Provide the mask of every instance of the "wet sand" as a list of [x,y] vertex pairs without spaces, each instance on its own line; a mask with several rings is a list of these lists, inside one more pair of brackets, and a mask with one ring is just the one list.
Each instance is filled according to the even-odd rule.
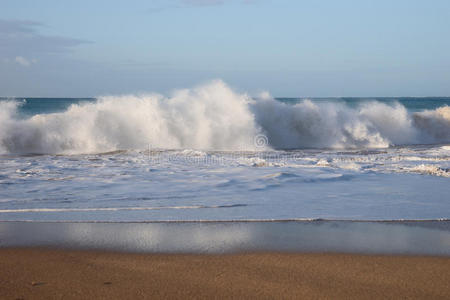
[[158,222],[140,223],[32,222],[0,222],[0,248],[11,247],[33,247],[62,248],[76,250],[94,250],[145,253],[174,253],[219,254],[266,252],[321,253],[334,253],[446,256],[450,256],[450,221],[431,221],[365,222],[343,221],[293,221],[223,222]]
[[448,257],[339,254],[275,253],[223,254],[219,255],[203,254],[146,254],[97,251],[62,250],[35,248],[2,248],[0,252],[0,294],[2,299],[103,299],[214,298],[257,298],[374,299],[392,298],[441,299],[450,298],[450,258]]
[[420,299],[450,299],[450,221],[386,222],[317,221],[277,222],[180,222],[146,223],[90,223],[0,222],[0,299],[145,299],[228,298],[355,299],[415,298]]

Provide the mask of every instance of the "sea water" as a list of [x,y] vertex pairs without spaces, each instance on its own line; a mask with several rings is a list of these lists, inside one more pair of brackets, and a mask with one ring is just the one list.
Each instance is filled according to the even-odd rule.
[[234,91],[220,80],[199,87],[176,91],[170,96],[154,94],[111,96],[83,99],[7,98],[0,100],[0,221],[22,220],[45,221],[135,221],[336,219],[353,220],[398,220],[449,219],[450,212],[450,98],[274,98],[266,93],[254,97]]

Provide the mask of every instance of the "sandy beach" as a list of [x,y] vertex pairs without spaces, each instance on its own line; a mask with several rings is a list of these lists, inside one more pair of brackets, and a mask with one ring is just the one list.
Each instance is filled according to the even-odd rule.
[[31,248],[0,248],[0,293],[2,299],[99,299],[218,298],[295,298],[336,299],[375,299],[390,298],[441,299],[450,297],[450,259],[446,257],[404,256],[380,256],[337,254],[259,253],[222,255],[170,254],[138,254],[111,252],[62,250]]
[[449,221],[413,222],[377,222],[314,221],[310,222],[205,222],[131,223],[52,223],[30,222],[0,222],[0,299],[163,299],[212,298],[369,299],[399,298],[422,299],[441,299],[450,297],[450,248]]

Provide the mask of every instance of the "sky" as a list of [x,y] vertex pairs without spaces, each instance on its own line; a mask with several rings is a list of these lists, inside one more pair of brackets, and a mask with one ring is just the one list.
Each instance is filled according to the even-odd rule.
[[237,91],[254,94],[266,91],[277,97],[385,96],[450,96],[450,0],[423,1],[407,0],[339,0],[306,1],[298,0],[147,0],[127,1],[0,0],[0,96],[37,97],[90,97],[104,95],[155,92],[166,93],[178,88],[188,88],[215,79],[222,79]]

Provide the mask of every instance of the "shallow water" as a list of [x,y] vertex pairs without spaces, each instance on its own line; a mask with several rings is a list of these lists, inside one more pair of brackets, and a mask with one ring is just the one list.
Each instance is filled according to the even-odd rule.
[[421,146],[370,151],[303,150],[293,151],[243,152],[162,151],[126,151],[109,154],[72,155],[0,156],[0,220],[138,221],[159,220],[226,220],[273,219],[313,219],[317,218],[367,220],[412,219],[441,219],[450,216],[449,194],[450,152],[447,146]]

